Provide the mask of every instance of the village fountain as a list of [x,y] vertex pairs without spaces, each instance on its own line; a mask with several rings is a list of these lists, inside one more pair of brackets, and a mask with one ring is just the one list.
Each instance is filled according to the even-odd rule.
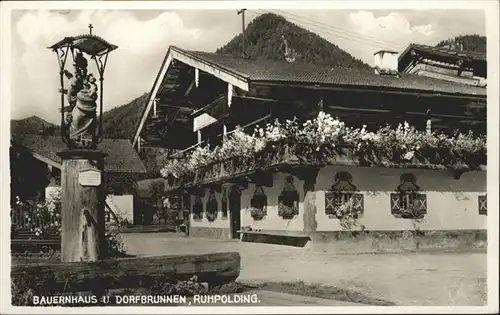
[[[61,237],[61,258],[63,262],[88,261],[95,261],[105,257],[104,237],[104,217],[105,195],[102,174],[104,170],[104,159],[106,154],[96,148],[98,143],[102,142],[104,132],[102,119],[103,107],[103,90],[104,74],[109,53],[119,48],[100,37],[92,34],[93,25],[89,24],[89,34],[66,37],[48,48],[56,53],[59,65],[59,72],[61,100],[60,108],[61,118],[61,138],[67,146],[66,150],[58,153],[62,160],[61,185],[62,230]],[[98,78],[90,72],[88,59],[94,60],[98,74]],[[70,57],[74,71],[70,71],[65,67]],[[99,80],[99,87],[95,81]]]
[[[97,145],[103,140],[102,112],[103,108],[103,77],[108,54],[118,47],[93,34],[91,24],[89,34],[72,37],[66,37],[49,48],[57,54],[59,65],[61,104],[61,136],[67,148],[57,154],[62,158],[61,177],[61,263],[46,262],[14,265],[11,272],[11,278],[17,293],[23,295],[44,288],[45,295],[58,295],[62,292],[78,294],[91,292],[98,297],[101,304],[110,304],[110,290],[131,289],[144,289],[150,287],[157,281],[173,283],[196,276],[198,280],[211,286],[231,282],[239,276],[241,259],[239,253],[235,252],[173,255],[146,257],[128,257],[124,258],[110,257],[106,251],[104,208],[106,192],[104,186],[104,159],[106,154],[99,150]],[[96,78],[89,71],[87,58],[95,60],[100,88],[97,87]],[[73,72],[68,71],[65,66],[69,55],[73,61]]]

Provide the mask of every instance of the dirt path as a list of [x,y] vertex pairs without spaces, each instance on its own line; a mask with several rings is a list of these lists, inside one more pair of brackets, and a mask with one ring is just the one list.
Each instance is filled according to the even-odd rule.
[[305,282],[336,286],[358,291],[372,297],[391,301],[399,305],[432,305],[436,306],[461,305],[484,305],[486,301],[486,253],[434,254],[341,255],[325,251],[266,244],[246,243],[235,241],[223,241],[199,238],[180,237],[169,233],[151,233],[149,234],[123,234],[122,236],[131,254],[140,255],[156,255],[219,252],[224,251],[238,251],[242,258],[242,268],[239,281],[253,283],[269,281],[294,281],[301,280]]

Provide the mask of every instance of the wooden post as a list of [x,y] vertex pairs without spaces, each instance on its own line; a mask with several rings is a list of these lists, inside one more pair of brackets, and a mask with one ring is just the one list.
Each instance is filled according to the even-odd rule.
[[195,68],[195,85],[197,89],[199,86],[199,69],[197,68]]
[[156,118],[157,116],[157,103],[158,99],[156,98],[154,99],[153,100],[153,117]]
[[81,261],[88,262],[102,260],[105,256],[105,216],[104,211],[105,199],[104,182],[102,178],[104,167],[104,159],[107,154],[99,151],[79,149],[72,149],[57,153],[62,158],[61,178],[61,223],[62,227],[61,240],[61,262],[77,262]]
[[427,134],[432,134],[432,124],[431,115],[431,111],[429,108],[426,113],[427,118],[426,125],[426,130]]
[[228,108],[230,108],[232,103],[233,94],[234,90],[234,86],[232,84],[228,83],[228,91],[227,100]]
[[240,15],[241,13],[242,17],[242,56],[244,59],[245,55],[245,13],[246,9],[240,9],[242,10],[237,10],[237,14]]

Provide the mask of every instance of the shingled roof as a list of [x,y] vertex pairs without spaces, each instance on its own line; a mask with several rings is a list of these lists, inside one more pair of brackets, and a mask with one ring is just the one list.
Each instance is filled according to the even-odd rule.
[[402,59],[404,56],[406,54],[413,49],[414,50],[445,57],[455,58],[458,59],[463,58],[473,60],[486,62],[487,58],[486,53],[476,52],[470,52],[454,49],[443,47],[437,47],[425,45],[417,44],[410,44],[400,56],[399,58]]
[[[130,141],[126,139],[104,139],[98,148],[109,155],[105,159],[105,171],[121,173],[145,173],[146,170],[137,152],[134,150]],[[62,159],[56,154],[68,148],[59,136],[50,136],[27,134],[19,134],[13,136],[13,145],[18,146],[28,151],[39,155],[60,165]]]
[[486,74],[487,58],[486,53],[461,51],[457,49],[452,49],[444,47],[438,47],[416,44],[411,44],[399,55],[398,62],[398,67],[400,71],[403,71],[416,57],[421,56],[432,59],[441,60],[448,63],[456,63],[460,60],[464,61],[468,65],[478,69]]
[[399,93],[409,93],[419,95],[451,96],[460,97],[486,98],[487,92],[485,88],[451,82],[432,78],[406,74],[400,74],[400,76],[378,75],[374,71],[362,70],[352,68],[332,67],[325,65],[294,63],[283,61],[256,59],[247,59],[234,56],[209,52],[193,51],[184,50],[174,46],[170,46],[148,96],[148,100],[137,123],[136,130],[133,140],[133,145],[137,145],[140,134],[160,88],[168,78],[167,73],[171,63],[178,61],[187,65],[206,72],[246,91],[253,85],[260,84],[271,84],[296,85],[304,87],[314,87],[315,89],[340,88],[355,90],[366,90]]
[[486,96],[486,89],[478,87],[464,85],[446,81],[413,75],[402,75],[398,77],[378,75],[373,72],[351,68],[331,67],[323,65],[310,64],[290,63],[283,61],[261,60],[253,60],[240,58],[229,55],[224,55],[206,52],[188,51],[175,47],[170,47],[178,52],[202,62],[218,67],[252,83],[266,82],[279,83],[291,83],[315,85],[341,86],[363,88],[374,88],[388,90],[397,90],[411,92],[434,93],[480,96]]

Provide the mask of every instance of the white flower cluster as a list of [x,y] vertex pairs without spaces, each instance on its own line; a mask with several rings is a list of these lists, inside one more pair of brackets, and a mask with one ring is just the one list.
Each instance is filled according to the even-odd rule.
[[[269,123],[263,128],[257,126],[252,135],[249,135],[239,128],[226,138],[222,145],[211,150],[207,147],[198,147],[186,158],[179,160],[170,160],[161,171],[163,177],[170,175],[180,177],[187,173],[193,172],[202,167],[235,157],[252,157],[272,145],[288,141],[292,143],[300,143],[302,148],[306,147],[308,153],[318,151],[323,146],[334,147],[340,144],[354,147],[354,154],[364,155],[366,152],[379,154],[383,158],[399,160],[413,161],[421,149],[446,150],[457,158],[462,158],[464,151],[475,154],[486,154],[486,137],[476,137],[471,133],[458,135],[451,137],[446,135],[417,130],[406,122],[393,129],[386,127],[381,128],[375,132],[368,131],[366,125],[361,128],[346,127],[345,123],[321,111],[315,119],[309,120],[300,125],[296,120],[288,120],[283,123],[277,120],[273,123]],[[393,152],[398,152],[399,157],[395,156]]]

